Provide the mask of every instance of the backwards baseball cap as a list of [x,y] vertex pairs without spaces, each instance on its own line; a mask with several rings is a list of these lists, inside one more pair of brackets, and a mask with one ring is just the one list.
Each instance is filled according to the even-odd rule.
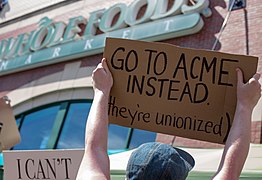
[[126,178],[129,180],[135,180],[140,179],[147,180],[145,179],[152,180],[159,180],[163,179],[166,180],[185,180],[189,172],[194,166],[195,162],[192,156],[188,153],[180,149],[174,147],[170,145],[156,142],[152,142],[150,143],[146,143],[138,147],[131,155],[127,165],[126,174]]

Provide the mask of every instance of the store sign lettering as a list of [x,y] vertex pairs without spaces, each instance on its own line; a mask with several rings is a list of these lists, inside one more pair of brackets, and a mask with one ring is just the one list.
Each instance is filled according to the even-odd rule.
[[57,179],[57,175],[60,168],[64,175],[64,179],[70,179],[69,169],[72,162],[71,158],[63,158],[43,159],[37,159],[28,158],[23,161],[20,159],[16,159],[17,161],[18,172],[17,177],[19,179]]
[[11,150],[3,151],[5,168],[4,173],[4,180],[34,180],[38,179],[47,180],[75,180],[82,157],[84,152],[82,148],[77,150]]
[[[101,9],[90,13],[88,20],[82,16],[74,17],[69,20],[68,24],[61,22],[55,22],[47,17],[40,20],[38,29],[28,33],[21,34],[16,37],[1,40],[0,45],[0,73],[3,74],[21,69],[27,69],[31,67],[36,67],[36,63],[49,64],[69,59],[76,58],[103,52],[105,37],[111,37],[126,38],[130,39],[154,41],[177,37],[196,33],[203,28],[203,21],[200,14],[208,18],[211,14],[208,0],[197,0],[194,5],[188,5],[186,0],[174,0],[172,7],[168,8],[168,0],[135,0],[129,5],[122,3],[115,4],[107,9]],[[137,19],[138,11],[146,5],[145,13],[141,18]],[[103,33],[97,34],[97,30]]]

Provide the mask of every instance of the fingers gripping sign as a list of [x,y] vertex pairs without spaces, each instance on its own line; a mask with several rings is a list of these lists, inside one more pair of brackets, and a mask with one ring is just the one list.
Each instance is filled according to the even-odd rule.
[[254,74],[255,75],[251,78],[250,78],[248,82],[246,83],[243,82],[243,75],[242,71],[238,68],[237,69],[236,68],[238,81],[237,86],[237,99],[239,103],[248,107],[254,108],[258,101],[261,96],[261,85],[259,82],[260,76],[262,76],[258,73]]
[[93,86],[95,91],[100,91],[104,93],[108,93],[108,95],[113,84],[113,79],[110,71],[107,65],[106,59],[104,57],[101,62],[102,63],[99,63],[95,70],[93,72],[92,76],[93,82]]

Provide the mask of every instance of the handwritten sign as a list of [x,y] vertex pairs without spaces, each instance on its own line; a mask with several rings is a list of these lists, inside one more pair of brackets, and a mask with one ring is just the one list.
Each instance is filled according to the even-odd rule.
[[0,99],[0,146],[1,150],[4,150],[12,148],[12,147],[20,142],[20,134],[17,127],[15,118],[13,114],[12,108],[11,108],[10,104],[7,104],[5,99],[1,98]]
[[114,79],[114,83],[110,95],[108,112],[110,123],[157,132],[184,137],[218,143],[224,144],[228,134],[233,120],[236,104],[236,85],[237,81],[236,68],[239,67],[243,70],[246,80],[253,76],[256,71],[258,58],[256,57],[229,54],[217,52],[182,48],[168,44],[137,41],[123,39],[107,38],[104,56],[106,58]]
[[15,150],[13,151],[4,151],[4,167],[5,165],[4,176],[5,180],[23,180],[36,179],[69,180],[76,180],[77,172],[81,162],[84,150],[42,150],[20,151]]

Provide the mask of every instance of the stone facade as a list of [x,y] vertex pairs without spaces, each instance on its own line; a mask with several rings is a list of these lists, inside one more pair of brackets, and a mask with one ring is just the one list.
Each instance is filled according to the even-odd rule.
[[[258,0],[248,0],[246,8],[233,11],[231,13],[225,28],[216,44],[215,50],[217,51],[245,55],[259,56],[258,72],[262,73],[262,38],[262,28],[260,28],[262,21],[262,3]],[[88,13],[99,9],[109,7],[116,3],[122,2],[129,3],[133,1],[129,0],[119,1],[115,0],[99,1],[85,1],[76,1],[75,3],[52,9],[45,8],[41,13],[36,13],[36,16],[25,17],[19,21],[12,23],[12,17],[8,17],[8,12],[6,15],[7,20],[1,19],[0,25],[10,21],[9,23],[1,27],[0,36],[0,40],[16,36],[22,33],[29,32],[37,28],[37,24],[42,17],[47,16],[55,21],[62,21],[67,22],[69,18],[81,15],[88,18]],[[204,22],[204,27],[199,33],[188,36],[166,40],[164,42],[184,47],[211,50],[218,37],[222,25],[228,13],[228,1],[224,1],[210,0],[210,7],[212,12],[212,16],[208,18],[203,18]],[[0,76],[0,97],[8,94],[22,87],[28,87],[31,82],[37,83],[40,79],[53,74],[61,72],[64,72],[68,64],[73,61],[69,61],[25,71],[7,75]],[[197,147],[221,147],[221,145],[192,140],[160,134],[159,133],[156,140],[159,141],[178,146]],[[262,143],[262,135],[261,131],[262,117],[262,100],[260,100],[254,111],[254,114],[252,120],[252,143]],[[89,67],[94,68],[99,62],[102,56],[101,54],[79,59],[74,59],[73,62],[78,62],[80,63],[79,70],[82,67]],[[86,87],[91,88],[90,78],[87,79],[88,83],[82,88]],[[49,85],[52,86],[53,81],[48,81]],[[18,13],[24,9],[18,8]],[[85,74],[90,77],[90,73]],[[57,81],[62,81],[58,77]],[[36,11],[41,11],[41,7],[40,9]],[[34,12],[32,9],[30,13]]]

